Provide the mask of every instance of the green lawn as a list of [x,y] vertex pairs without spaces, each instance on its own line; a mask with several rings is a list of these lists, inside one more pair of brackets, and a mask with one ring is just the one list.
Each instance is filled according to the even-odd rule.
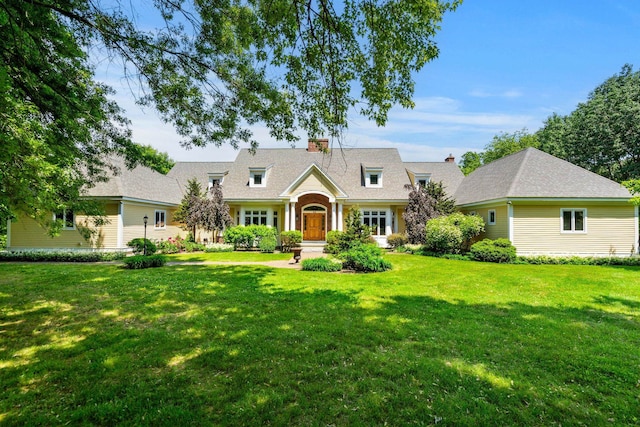
[[393,271],[368,275],[306,272],[257,266],[183,265],[138,271],[124,270],[115,265],[0,264],[0,424],[57,425],[61,424],[142,425],[431,425],[637,425],[640,421],[640,268],[620,267],[495,265],[392,254]]
[[185,253],[167,255],[168,262],[206,262],[210,261],[223,262],[261,262],[283,260],[287,260],[292,259],[293,255],[292,253],[263,253],[252,251],[237,251],[233,252],[229,252],[207,253],[203,252]]

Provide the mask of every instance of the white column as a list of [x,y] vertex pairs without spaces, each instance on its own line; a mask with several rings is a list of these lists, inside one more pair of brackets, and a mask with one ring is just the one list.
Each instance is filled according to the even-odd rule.
[[290,224],[290,230],[295,230],[296,228],[296,212],[295,208],[296,204],[295,202],[291,202],[290,205],[291,205]]
[[331,202],[331,209],[332,215],[331,226],[331,230],[336,230],[337,220],[337,213],[336,204],[335,202]]
[[384,233],[386,235],[393,233],[392,229],[392,225],[391,223],[393,220],[392,216],[393,214],[391,209],[387,209],[386,212],[386,221]]
[[123,248],[124,246],[124,205],[121,201],[118,207],[117,230],[117,242],[116,244],[118,249]]
[[509,203],[508,201],[508,232],[509,240],[510,240],[513,245],[514,243],[514,215],[513,206],[510,201]]
[[337,228],[339,231],[343,231],[343,205],[342,203],[338,203],[337,222]]
[[284,231],[290,231],[290,203],[286,202],[288,203],[285,203],[284,217]]
[[240,213],[240,224],[238,225],[245,225],[245,216],[246,212],[244,208],[241,208]]
[[398,225],[399,219],[399,218],[397,214],[397,210],[395,208],[392,212],[393,224],[393,233],[398,233],[399,227],[399,223]]

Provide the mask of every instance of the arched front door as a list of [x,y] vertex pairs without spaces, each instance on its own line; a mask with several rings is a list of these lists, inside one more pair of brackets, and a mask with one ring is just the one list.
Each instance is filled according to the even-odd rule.
[[321,206],[309,206],[304,208],[303,213],[303,240],[316,241],[321,241],[325,239],[326,227],[326,209]]

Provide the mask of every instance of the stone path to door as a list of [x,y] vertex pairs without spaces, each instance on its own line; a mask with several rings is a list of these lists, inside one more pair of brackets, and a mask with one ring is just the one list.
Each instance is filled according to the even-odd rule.
[[297,264],[293,258],[286,260],[282,260],[259,262],[217,262],[213,261],[197,262],[168,262],[167,265],[192,265],[196,264],[201,265],[261,265],[279,268],[288,268],[301,270],[301,261],[309,258],[326,257],[325,253],[317,251],[301,251],[301,260]]

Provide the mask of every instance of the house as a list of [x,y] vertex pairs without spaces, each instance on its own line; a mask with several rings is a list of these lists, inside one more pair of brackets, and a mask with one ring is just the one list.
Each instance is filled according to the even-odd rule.
[[[105,201],[110,223],[98,230],[97,238],[87,244],[73,225],[88,220],[82,217],[69,218],[70,227],[53,240],[31,220],[24,218],[10,224],[8,249],[55,247],[88,247],[112,250],[125,248],[127,241],[144,234],[143,216],[150,218],[146,237],[157,240],[186,234],[172,219],[190,179],[196,178],[205,189],[219,182],[235,223],[240,225],[259,224],[275,227],[278,231],[301,230],[304,241],[323,243],[329,230],[344,230],[345,215],[351,207],[359,207],[364,222],[373,228],[373,235],[380,245],[386,245],[386,236],[406,230],[402,214],[408,202],[407,185],[424,185],[430,181],[441,182],[463,212],[482,215],[487,225],[485,235],[490,238],[506,237],[512,241],[520,254],[537,254],[626,255],[637,252],[638,232],[638,211],[629,202],[631,194],[619,184],[532,148],[506,157],[482,167],[465,178],[451,156],[443,162],[404,162],[396,149],[344,149],[328,154],[328,140],[311,140],[306,149],[259,149],[254,153],[242,149],[234,162],[178,162],[166,177],[141,166],[130,171],[125,168],[108,182],[94,187],[88,195]],[[202,241],[211,235],[199,230],[195,239]]]
[[[51,213],[54,219],[58,214],[65,220],[65,226],[58,237],[52,238],[34,220],[22,215],[15,221],[8,221],[7,238],[7,249],[12,250],[35,249],[90,249],[123,250],[127,249],[126,243],[134,238],[143,237],[145,233],[149,239],[160,240],[183,233],[178,224],[172,220],[174,213],[181,201],[182,195],[178,182],[174,179],[161,174],[143,166],[139,166],[131,170],[127,169],[123,161],[118,159],[114,164],[121,172],[117,175],[112,174],[107,182],[100,182],[89,190],[88,196],[104,202],[107,223],[103,226],[95,228],[96,234],[87,242],[82,236],[79,229],[85,226],[92,227],[92,218],[71,212]],[[145,227],[143,219],[146,215],[148,223]]]
[[453,195],[461,212],[481,215],[486,222],[484,238],[508,238],[517,249],[518,255],[538,255],[623,256],[638,253],[638,207],[630,204],[630,192],[620,184],[534,148],[529,148],[505,157],[479,168],[465,178]]
[[444,162],[407,163],[402,161],[396,149],[345,149],[326,155],[328,140],[311,140],[307,149],[259,149],[255,154],[242,149],[234,162],[216,162],[206,163],[178,162],[167,176],[177,179],[184,190],[188,180],[195,177],[205,189],[217,182],[222,185],[225,200],[229,205],[236,224],[259,224],[272,226],[281,231],[301,230],[305,241],[323,242],[329,230],[343,230],[345,215],[352,206],[361,208],[364,222],[373,227],[373,237],[382,245],[386,245],[386,236],[404,230],[402,214],[408,201],[408,192],[403,186],[431,180],[441,181],[448,191],[453,192],[463,179],[463,175],[452,158]]

